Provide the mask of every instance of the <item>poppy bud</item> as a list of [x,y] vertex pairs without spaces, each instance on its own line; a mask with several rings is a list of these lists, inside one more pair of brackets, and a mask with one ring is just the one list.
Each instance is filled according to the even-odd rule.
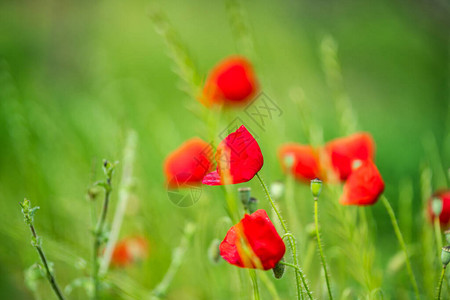
[[442,248],[441,259],[443,266],[445,267],[449,264],[450,260],[450,246],[447,246]]
[[446,230],[444,234],[445,234],[446,239],[449,244],[450,242],[450,229],[448,230]]
[[248,187],[238,188],[239,196],[239,197],[241,201],[245,208],[247,208],[250,200],[251,188]]
[[219,247],[221,241],[218,239],[213,239],[208,249],[208,256],[210,260],[213,264],[216,264],[220,262],[221,260],[220,252]]
[[321,180],[316,178],[316,179],[311,180],[311,184],[310,185],[311,191],[315,200],[319,197],[322,189],[322,182]]
[[281,259],[275,266],[272,270],[275,278],[277,279],[281,279],[284,274],[285,270],[285,266],[282,262],[285,260],[283,259]]
[[247,209],[251,215],[253,213],[258,209],[258,200],[256,198],[252,197],[251,196],[248,203]]
[[433,197],[431,204],[431,207],[433,212],[435,216],[439,216],[441,213],[443,209],[443,203],[441,198],[437,197]]
[[283,183],[279,181],[276,181],[271,184],[270,189],[271,195],[276,199],[278,199],[282,197],[284,190],[284,185]]

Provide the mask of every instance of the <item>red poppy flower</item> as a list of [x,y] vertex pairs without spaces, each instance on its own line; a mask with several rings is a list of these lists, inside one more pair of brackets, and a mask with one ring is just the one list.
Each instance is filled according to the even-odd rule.
[[203,179],[203,184],[210,185],[236,184],[246,182],[252,179],[263,166],[263,157],[259,145],[243,124],[234,132],[228,135],[218,146],[215,157],[217,164],[217,170],[206,175]]
[[446,226],[450,223],[450,190],[442,190],[434,193],[432,197],[429,199],[428,204],[428,213],[431,221],[433,221],[435,217],[435,215],[433,212],[431,204],[434,198],[440,198],[442,202],[442,210],[439,216],[439,218],[441,225]]
[[352,163],[356,160],[364,161],[369,160],[373,160],[375,145],[373,139],[369,133],[356,133],[346,137],[333,140],[327,143],[324,148],[332,170],[340,180],[346,180],[352,172]]
[[258,86],[252,66],[248,60],[242,57],[236,56],[227,58],[214,67],[206,81],[201,99],[201,102],[207,106],[211,106],[213,104],[217,104],[229,106],[244,104],[254,96],[258,88]]
[[122,240],[117,243],[114,249],[112,254],[111,261],[112,265],[119,267],[124,267],[132,263],[146,258],[148,251],[148,244],[147,240],[142,237],[130,237]]
[[212,165],[208,155],[212,152],[211,146],[199,138],[192,138],[184,143],[177,149],[170,154],[169,154],[164,163],[164,170],[169,188],[187,187],[191,185],[197,185],[201,184],[203,178],[211,168]]
[[318,151],[311,146],[297,144],[293,143],[289,143],[281,146],[278,151],[278,155],[284,172],[289,172],[294,175],[294,177],[300,180],[309,182],[311,180],[317,178],[321,178],[321,174],[319,160],[319,156]]
[[362,162],[354,161],[361,164],[355,168],[354,168],[344,185],[343,189],[343,193],[340,199],[340,203],[344,205],[370,205],[375,203],[384,190],[384,182],[376,166],[372,161],[368,160],[369,161]]
[[284,255],[286,250],[285,245],[265,211],[260,209],[250,215],[246,214],[242,220],[228,231],[225,238],[219,246],[220,254],[228,263],[244,268],[255,268],[267,270],[274,268],[277,263],[281,260]]

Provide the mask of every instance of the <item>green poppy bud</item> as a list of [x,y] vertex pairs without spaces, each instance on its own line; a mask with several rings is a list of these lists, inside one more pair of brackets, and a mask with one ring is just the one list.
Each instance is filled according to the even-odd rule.
[[248,207],[249,214],[251,214],[255,212],[257,209],[258,211],[258,200],[256,198],[252,197],[250,197],[248,204],[248,205],[247,209]]
[[444,267],[448,265],[450,261],[450,246],[447,246],[442,248],[441,257],[442,265],[443,263]]
[[277,263],[275,267],[272,270],[275,278],[278,279],[282,278],[283,274],[284,276],[285,269],[285,265],[281,263],[285,259],[281,259],[281,261]]
[[311,180],[310,188],[314,198],[317,199],[320,195],[322,188],[322,182],[321,180],[316,178],[316,179]]

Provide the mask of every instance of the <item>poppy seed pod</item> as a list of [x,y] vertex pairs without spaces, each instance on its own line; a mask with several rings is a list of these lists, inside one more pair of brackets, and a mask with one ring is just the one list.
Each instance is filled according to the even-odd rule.
[[247,209],[251,215],[253,213],[256,211],[257,211],[258,207],[258,199],[254,198],[255,197],[250,197],[247,207]]
[[251,188],[248,187],[238,188],[239,197],[244,207],[247,207],[250,200]]
[[447,246],[442,248],[441,256],[441,260],[444,267],[445,267],[449,264],[450,260],[450,246]]
[[312,194],[315,200],[319,197],[322,189],[322,182],[321,180],[316,178],[316,179],[311,180],[311,182],[310,186]]

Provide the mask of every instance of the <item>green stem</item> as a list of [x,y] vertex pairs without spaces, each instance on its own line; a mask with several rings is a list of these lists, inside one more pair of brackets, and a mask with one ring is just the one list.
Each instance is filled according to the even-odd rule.
[[314,202],[314,208],[315,224],[317,241],[320,255],[325,275],[326,283],[329,296],[329,299],[333,299],[333,298],[329,281],[329,277],[325,260],[322,247],[319,230],[318,213],[318,204],[317,197],[315,197]]
[[[65,299],[59,287],[53,274],[50,269],[45,255],[42,248],[39,244],[39,242],[36,242],[35,245],[34,245],[37,251],[44,266],[46,273],[47,278],[51,285],[58,299],[63,300]],[[34,240],[37,241],[39,240],[33,225],[31,223],[29,226],[33,236]]]
[[251,270],[250,268],[249,272],[252,283],[253,291],[254,300],[260,300],[260,296],[258,284],[257,278],[255,270]]
[[106,181],[105,191],[105,195],[100,219],[99,219],[94,232],[94,238],[93,261],[93,274],[92,276],[94,287],[93,299],[98,299],[100,286],[99,273],[99,252],[102,242],[103,238],[102,237],[104,229],[104,226],[109,205],[109,201],[111,192],[111,179],[109,176]]
[[99,272],[101,275],[106,274],[109,266],[116,243],[118,239],[122,223],[125,213],[128,201],[131,196],[131,190],[133,179],[133,166],[135,158],[137,139],[137,133],[133,130],[128,133],[127,141],[124,153],[122,178],[119,187],[119,195],[112,224],[111,229],[102,259],[100,263]]
[[305,288],[310,299],[313,299],[312,295],[307,283],[304,275],[302,271],[298,265],[298,262],[295,239],[292,234],[290,234],[284,221],[276,205],[271,197],[266,185],[258,173],[256,175],[261,184],[270,203],[277,216],[278,219],[284,231],[288,238],[289,244],[292,254],[294,264],[296,267],[296,273],[295,271],[297,290],[297,296],[299,300],[302,294],[301,285],[300,279],[302,281]]
[[438,254],[439,255],[440,255],[442,247],[442,237],[440,223],[439,218],[434,217],[434,227],[435,233],[436,243]]
[[437,298],[435,299],[440,300],[441,298],[441,293],[443,281],[445,274],[446,266],[444,265],[442,269],[442,270],[438,286],[438,289]]
[[381,199],[390,217],[397,238],[403,251],[405,256],[405,260],[407,269],[410,279],[412,285],[417,299],[420,299],[420,296],[416,280],[413,273],[409,257],[405,243],[401,232],[393,210],[392,207],[389,202],[385,196],[382,196]]

